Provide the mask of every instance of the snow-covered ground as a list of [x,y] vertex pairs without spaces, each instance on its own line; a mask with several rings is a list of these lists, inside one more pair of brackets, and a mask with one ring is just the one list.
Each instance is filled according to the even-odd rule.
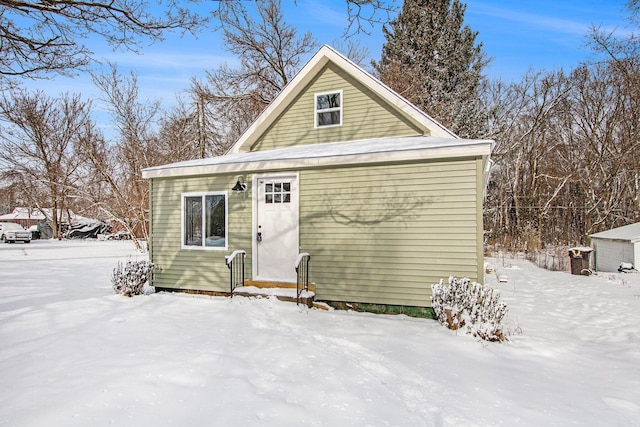
[[306,426],[497,426],[640,426],[640,274],[605,274],[599,277],[581,277],[563,273],[544,271],[523,260],[492,260],[500,274],[506,274],[510,281],[498,284],[495,274],[487,277],[488,282],[499,289],[510,309],[509,328],[515,333],[506,344],[487,343],[447,330],[432,320],[341,311],[312,310],[272,299],[226,298],[163,293],[128,298],[112,294],[109,274],[119,261],[136,255],[130,242],[64,241],[34,241],[30,244],[0,245],[0,426]]

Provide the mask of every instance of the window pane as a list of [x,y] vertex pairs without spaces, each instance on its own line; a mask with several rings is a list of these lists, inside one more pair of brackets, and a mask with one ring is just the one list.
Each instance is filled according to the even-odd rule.
[[226,236],[225,223],[225,195],[210,195],[205,197],[206,233],[205,246],[210,247],[225,247],[226,243],[225,234]]
[[271,194],[266,194],[265,197],[265,203],[270,204],[268,203],[273,203],[273,195]]
[[334,111],[332,112],[318,113],[318,126],[322,126],[340,124],[340,112],[338,111]]
[[273,184],[269,184],[271,183],[267,184],[266,185],[266,192],[272,192],[273,190]]
[[202,198],[198,196],[196,197],[185,197],[185,234],[184,232],[185,240],[184,244],[188,246],[202,246]]
[[332,108],[340,108],[340,93],[335,93],[331,94],[319,95],[317,97],[317,107],[316,105],[317,110],[322,110]]
[[290,203],[290,193],[286,193],[282,196],[284,196],[284,200],[283,203]]
[[330,107],[328,108],[339,108],[340,106],[340,94],[338,93],[333,94],[329,95],[329,103]]
[[274,191],[276,192],[280,192],[282,187],[282,184],[280,183],[275,183],[274,186]]
[[318,127],[336,125],[341,125],[341,93],[339,92],[327,94],[316,95],[316,124]]
[[284,184],[283,182],[283,187],[284,191],[285,191],[289,192],[290,190],[290,183],[286,182]]
[[329,100],[327,95],[318,95],[317,98],[317,110],[321,110],[329,108]]
[[280,203],[281,201],[281,194],[277,193],[278,194],[274,194],[274,202],[276,203]]

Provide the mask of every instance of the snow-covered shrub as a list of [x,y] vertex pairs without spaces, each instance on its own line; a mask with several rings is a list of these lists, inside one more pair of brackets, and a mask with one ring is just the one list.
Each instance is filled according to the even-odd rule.
[[129,297],[142,294],[144,286],[149,280],[153,270],[154,264],[148,261],[133,261],[129,260],[125,265],[120,262],[119,261],[117,266],[113,271],[111,279],[114,291],[125,296],[129,296]]
[[437,284],[432,285],[432,302],[434,311],[438,320],[450,329],[454,330],[465,328],[466,332],[487,341],[504,341],[506,337],[502,329],[502,321],[507,311],[506,305],[500,301],[500,294],[492,289],[481,285],[466,278],[460,279],[450,276],[448,285],[442,280]]

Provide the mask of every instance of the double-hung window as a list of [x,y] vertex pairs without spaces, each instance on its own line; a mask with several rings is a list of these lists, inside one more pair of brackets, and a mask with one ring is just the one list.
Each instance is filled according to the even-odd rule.
[[342,90],[315,94],[315,127],[340,126],[342,123]]
[[227,226],[227,192],[208,192],[206,193],[186,193],[182,195],[182,247],[190,249],[226,249],[228,241]]

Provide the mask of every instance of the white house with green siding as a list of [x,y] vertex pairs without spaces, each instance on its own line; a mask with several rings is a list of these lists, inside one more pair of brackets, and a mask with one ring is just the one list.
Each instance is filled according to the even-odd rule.
[[229,293],[230,280],[225,258],[237,250],[245,250],[245,281],[253,283],[296,283],[294,264],[300,252],[311,254],[309,280],[315,284],[315,300],[373,307],[417,309],[431,306],[431,284],[452,275],[483,281],[483,191],[493,141],[461,139],[332,48],[323,46],[224,156],[182,162],[145,169],[142,174],[150,183],[150,257],[156,268],[152,282],[157,289]]

